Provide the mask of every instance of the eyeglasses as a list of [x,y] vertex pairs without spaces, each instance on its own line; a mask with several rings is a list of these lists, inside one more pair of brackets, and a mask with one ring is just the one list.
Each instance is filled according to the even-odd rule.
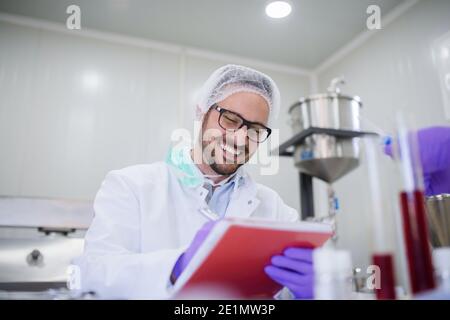
[[272,131],[271,129],[257,122],[251,122],[246,120],[236,113],[223,108],[216,104],[211,107],[220,113],[219,117],[218,122],[221,128],[225,130],[232,131],[236,131],[240,129],[244,126],[248,127],[247,128],[247,135],[249,139],[255,142],[260,143],[264,142],[270,135]]

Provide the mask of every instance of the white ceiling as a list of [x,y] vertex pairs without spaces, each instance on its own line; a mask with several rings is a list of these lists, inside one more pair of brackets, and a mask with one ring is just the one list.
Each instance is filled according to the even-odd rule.
[[291,0],[293,11],[286,19],[274,20],[266,16],[264,11],[267,0],[42,0],[0,0],[0,11],[63,23],[67,19],[66,9],[69,4],[78,4],[81,9],[81,19],[82,27],[117,33],[183,45],[277,63],[290,65],[306,69],[313,69],[366,28],[367,7],[372,4],[378,4],[381,8],[383,16],[405,0]]

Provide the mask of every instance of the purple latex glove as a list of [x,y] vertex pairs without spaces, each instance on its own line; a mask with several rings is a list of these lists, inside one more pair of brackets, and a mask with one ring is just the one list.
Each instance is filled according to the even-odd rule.
[[[424,190],[426,195],[429,196],[445,193],[450,193],[450,127],[431,127],[418,130],[418,141],[421,161],[423,169]],[[392,146],[388,144],[385,148],[385,153],[392,156]]]
[[312,249],[292,247],[285,250],[282,255],[273,256],[271,260],[271,264],[264,269],[265,273],[273,280],[289,289],[297,299],[313,299],[314,275],[312,256]]
[[190,245],[184,253],[180,255],[172,271],[171,280],[173,284],[189,263],[213,227],[217,221],[207,221],[202,227],[196,234]]

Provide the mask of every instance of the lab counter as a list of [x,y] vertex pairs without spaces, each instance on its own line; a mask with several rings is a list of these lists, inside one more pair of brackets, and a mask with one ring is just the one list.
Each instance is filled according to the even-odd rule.
[[4,197],[0,197],[0,298],[5,298],[20,293],[37,298],[39,295],[60,294],[66,287],[68,268],[74,258],[82,254],[84,243],[84,235],[93,217],[92,202],[56,199]]

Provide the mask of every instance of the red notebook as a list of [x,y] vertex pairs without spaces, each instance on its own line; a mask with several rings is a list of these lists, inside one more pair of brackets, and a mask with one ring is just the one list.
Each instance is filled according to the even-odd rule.
[[[315,248],[324,244],[332,235],[331,225],[308,222],[283,222],[249,219],[245,220],[239,219],[224,219],[216,224],[174,286],[175,297],[192,298],[248,298],[272,298],[282,287],[270,279],[264,272],[264,267],[269,264],[272,256],[281,253],[287,248],[293,246],[298,247]],[[195,292],[195,296],[189,296],[189,292]],[[212,295],[207,296],[210,288]]]

